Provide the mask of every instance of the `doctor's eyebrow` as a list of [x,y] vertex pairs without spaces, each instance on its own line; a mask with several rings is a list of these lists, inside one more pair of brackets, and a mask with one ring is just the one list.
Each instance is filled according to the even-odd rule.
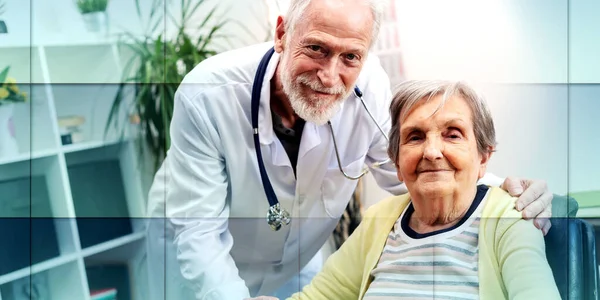
[[[331,50],[333,48],[337,48],[334,46],[332,46],[320,39],[315,37],[308,37],[302,40],[302,44],[303,46],[316,45],[322,47],[327,51]],[[352,48],[347,48],[343,49],[343,53],[351,53],[356,54],[362,56],[364,56],[366,49],[357,48],[355,47],[350,47]]]

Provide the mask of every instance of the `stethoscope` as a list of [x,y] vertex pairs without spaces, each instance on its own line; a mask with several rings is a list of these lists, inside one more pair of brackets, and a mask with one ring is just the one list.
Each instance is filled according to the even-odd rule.
[[[269,61],[274,52],[274,48],[270,48],[263,57],[256,72],[252,89],[251,102],[251,113],[255,150],[261,178],[266,196],[270,206],[267,215],[267,222],[273,231],[277,231],[281,229],[282,224],[288,225],[291,221],[289,212],[281,208],[265,169],[260,148],[258,122],[258,115],[261,90]],[[328,125],[331,131],[336,156],[340,172],[347,178],[353,180],[357,180],[364,176],[370,169],[365,167],[358,176],[353,176],[349,175],[343,170],[333,129],[330,121],[327,121]],[[363,95],[359,88],[355,86],[354,91],[355,96],[359,99],[372,120],[383,135],[389,142],[387,135],[376,121],[366,105],[362,97]],[[390,158],[384,161],[375,163],[370,167],[377,168],[390,162]]]

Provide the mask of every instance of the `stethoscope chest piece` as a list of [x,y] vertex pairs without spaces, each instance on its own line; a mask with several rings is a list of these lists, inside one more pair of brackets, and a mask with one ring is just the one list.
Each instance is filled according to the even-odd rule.
[[269,208],[267,215],[267,222],[273,231],[277,231],[281,229],[282,224],[289,225],[290,221],[290,216],[288,212],[284,209],[282,210],[279,203],[277,203]]

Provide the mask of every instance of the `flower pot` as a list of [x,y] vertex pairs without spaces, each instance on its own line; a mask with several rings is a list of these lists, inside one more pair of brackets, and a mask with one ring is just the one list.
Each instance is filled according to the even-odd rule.
[[95,32],[106,33],[108,30],[108,18],[106,12],[95,12],[91,13],[81,14],[86,28],[89,32]]
[[14,107],[14,104],[1,104],[0,107],[0,158],[16,156],[19,152],[18,146],[17,142],[15,138],[15,131],[13,125],[12,119]]
[[0,34],[4,33],[8,33],[7,26],[3,20],[0,20]]

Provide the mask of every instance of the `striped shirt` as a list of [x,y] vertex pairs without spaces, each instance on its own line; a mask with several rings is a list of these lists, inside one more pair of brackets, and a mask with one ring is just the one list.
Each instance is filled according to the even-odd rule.
[[480,219],[484,201],[487,195],[488,187],[482,185],[478,187],[476,196],[465,216],[453,227],[425,234],[419,234],[408,226],[411,214],[415,211],[412,203],[408,205],[395,224],[389,235],[382,254],[377,265],[371,274],[374,278],[365,295],[364,300],[407,299],[478,299],[479,284],[478,275],[478,235]]

